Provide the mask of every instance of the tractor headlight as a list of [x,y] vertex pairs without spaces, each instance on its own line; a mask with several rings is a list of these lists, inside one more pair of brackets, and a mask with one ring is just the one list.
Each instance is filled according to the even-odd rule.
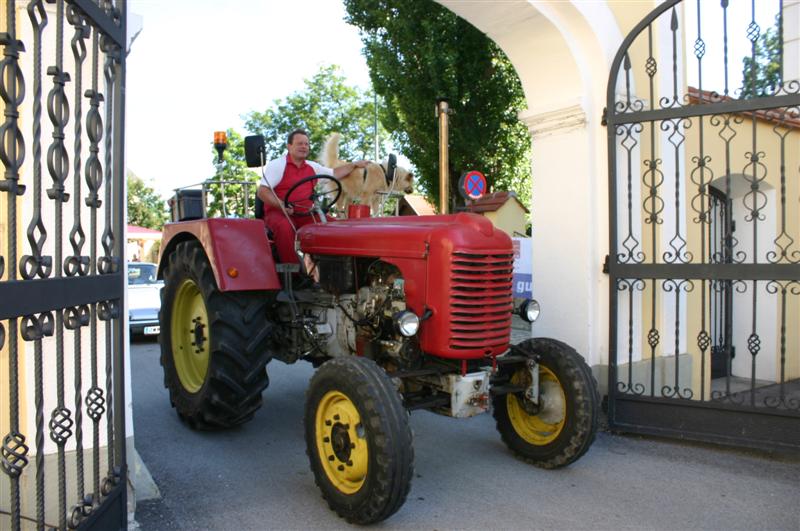
[[414,336],[419,331],[420,320],[417,315],[410,311],[400,311],[394,315],[395,327],[400,334],[406,337]]
[[520,317],[530,323],[532,323],[537,320],[540,314],[540,306],[538,302],[534,299],[530,299],[525,301],[520,307],[519,312]]

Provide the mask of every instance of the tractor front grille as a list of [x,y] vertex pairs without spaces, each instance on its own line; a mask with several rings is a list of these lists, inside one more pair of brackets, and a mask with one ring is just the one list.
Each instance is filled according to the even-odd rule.
[[513,306],[512,291],[513,269],[513,253],[499,251],[482,254],[462,252],[453,252],[451,259],[450,308],[450,337],[449,344],[451,349],[492,351],[499,347],[505,347],[509,341]]

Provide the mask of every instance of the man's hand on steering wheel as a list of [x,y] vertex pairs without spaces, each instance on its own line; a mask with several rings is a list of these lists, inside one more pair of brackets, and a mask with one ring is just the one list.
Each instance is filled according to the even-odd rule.
[[[284,199],[284,206],[287,214],[306,216],[311,215],[313,211],[318,211],[327,214],[332,207],[340,197],[342,189],[341,183],[334,177],[326,175],[314,175],[302,179],[294,184],[287,192]],[[310,195],[305,197],[297,190],[310,181],[316,181],[318,180],[330,180],[335,184],[335,188],[324,192],[316,192],[313,187]],[[312,204],[308,207],[299,203],[308,201]]]

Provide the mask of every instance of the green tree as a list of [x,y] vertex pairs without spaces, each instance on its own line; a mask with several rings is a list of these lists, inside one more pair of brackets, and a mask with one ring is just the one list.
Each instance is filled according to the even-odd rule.
[[260,178],[260,174],[247,167],[244,149],[244,138],[231,128],[226,131],[228,142],[228,146],[223,155],[223,163],[219,165],[216,149],[213,155],[213,163],[217,169],[214,175],[206,182],[207,198],[207,214],[210,218],[224,215],[228,217],[252,217],[256,190]]
[[459,175],[473,168],[484,172],[491,187],[496,190],[514,190],[526,205],[530,199],[530,135],[516,115],[526,105],[519,79],[509,60],[494,42],[473,26],[442,6],[429,0],[344,0],[348,22],[359,27],[374,90],[386,101],[382,119],[402,153],[415,164],[418,183],[431,199],[438,202],[438,131],[433,109],[437,98],[448,98],[453,113],[450,117],[450,167],[451,197],[457,197],[455,190]]
[[[318,160],[325,141],[332,132],[339,132],[342,136],[339,148],[340,159],[347,160],[369,158],[374,149],[374,120],[375,106],[373,93],[348,85],[338,65],[321,66],[312,78],[304,80],[304,88],[282,99],[274,100],[271,107],[262,112],[252,111],[245,116],[245,128],[253,134],[262,134],[265,138],[268,159],[275,158],[285,153],[287,135],[293,130],[298,128],[306,130],[310,136],[312,160]],[[379,126],[379,137],[388,139],[388,134]]]
[[134,225],[157,230],[161,230],[167,219],[167,215],[166,204],[163,198],[158,195],[152,187],[145,183],[143,179],[134,174],[131,170],[127,170],[127,199],[128,223]]
[[781,38],[778,26],[772,26],[755,41],[754,53],[743,58],[743,69],[742,98],[760,97],[774,93],[781,84]]

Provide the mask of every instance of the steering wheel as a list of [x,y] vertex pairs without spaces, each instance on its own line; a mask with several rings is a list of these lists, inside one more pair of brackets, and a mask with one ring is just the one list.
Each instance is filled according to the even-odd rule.
[[[313,175],[302,179],[291,186],[285,196],[284,203],[286,208],[291,207],[296,215],[306,216],[311,215],[313,211],[319,210],[326,215],[339,198],[342,191],[342,186],[339,180],[334,177],[326,175]],[[310,181],[315,180],[330,180],[335,184],[335,188],[322,192],[318,192],[313,189],[311,194],[307,197],[300,197],[301,193],[295,193],[299,188]],[[311,206],[300,205],[300,202],[311,201]]]

